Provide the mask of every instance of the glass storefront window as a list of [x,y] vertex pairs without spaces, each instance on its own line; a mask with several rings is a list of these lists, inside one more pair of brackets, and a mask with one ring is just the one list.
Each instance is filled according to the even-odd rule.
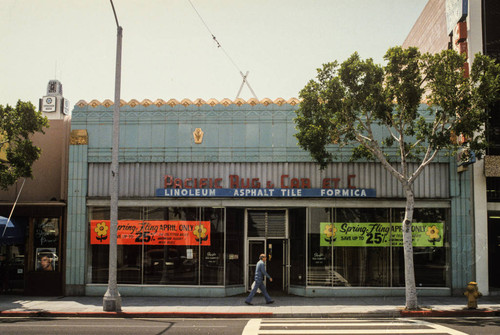
[[[314,286],[400,287],[404,285],[404,258],[403,253],[401,223],[404,216],[404,209],[374,208],[310,208],[307,285]],[[421,209],[415,209],[413,226],[414,246],[414,258],[416,282],[418,287],[446,287],[448,283],[447,258],[448,252],[445,241],[447,232],[446,223],[447,209]]]
[[[28,250],[26,241],[29,237],[29,217],[24,217],[18,216],[10,218],[10,225],[7,223],[8,213],[0,226],[0,292],[5,292],[10,291],[16,294],[22,294],[25,287],[25,278],[26,266],[32,266],[29,260]],[[5,229],[5,235],[3,235]]]
[[210,221],[210,246],[201,246],[201,285],[224,285],[224,208],[202,208],[202,214],[201,221]]
[[164,248],[163,253],[163,258],[166,254],[165,262],[164,273],[166,274],[166,278],[161,282],[167,284],[175,284],[198,285],[198,265],[199,259],[198,250],[199,250],[198,246],[169,246]]
[[243,284],[244,274],[244,220],[245,210],[242,208],[227,208],[226,211],[226,285],[239,285]]
[[[118,270],[118,284],[185,285],[242,285],[244,281],[244,235],[245,208],[156,207],[119,208],[119,221]],[[288,212],[290,255],[290,284],[331,287],[347,286],[354,287],[404,287],[404,260],[401,242],[401,223],[405,209],[374,208],[290,208]],[[447,231],[446,226],[448,211],[444,209],[416,209],[414,215],[414,234],[418,241],[414,247],[414,258],[417,287],[444,287],[448,285],[448,251],[445,243]],[[99,227],[109,221],[109,208],[95,207],[89,209],[91,224],[91,246],[89,250],[89,283],[108,283],[109,246],[105,243],[96,243],[106,240],[106,229],[100,232]]]
[[330,208],[310,208],[309,243],[307,283],[308,285],[317,286],[332,286],[332,247],[322,245],[321,240],[322,233],[321,228],[322,227],[321,223],[327,223],[332,222],[332,212]]
[[[169,255],[168,252],[169,248],[164,246],[152,245],[144,245],[144,284],[168,284],[168,268],[174,255]],[[149,207],[145,209],[145,220],[165,220],[170,216],[169,212],[169,208],[159,207]]]
[[[414,246],[413,250],[414,258],[415,279],[417,287],[443,287],[448,285],[447,261],[446,238],[447,231],[446,224],[446,210],[433,208],[415,208],[413,218],[413,223],[429,223],[433,223],[424,232],[428,242],[429,246],[422,247]],[[393,286],[404,286],[404,256],[402,247],[394,247],[392,251],[393,257],[393,273],[394,279]],[[394,209],[394,218],[396,222],[402,222],[404,218],[405,213],[404,209]]]
[[118,284],[141,284],[141,246],[117,245],[117,280]]
[[[160,208],[156,207],[119,208],[118,221],[119,239],[117,249],[117,275],[119,284],[160,284],[203,285],[223,285],[224,273],[223,250],[224,240],[224,209],[177,207]],[[108,279],[109,247],[108,243],[109,208],[94,207],[89,210],[91,225],[91,244],[90,283],[106,283]]]
[[[141,279],[142,255],[141,246],[133,245],[117,245],[117,282],[120,284],[136,284],[141,283]],[[90,249],[91,251],[91,278],[88,280],[93,283],[107,283],[109,278],[108,274],[109,262],[109,244],[98,245],[92,244]],[[140,220],[141,216],[141,210],[137,208],[118,208],[118,220]],[[109,220],[110,212],[109,207],[95,207],[90,210],[89,214],[91,220]]]
[[299,208],[295,209],[290,209],[289,212],[290,245],[290,285],[299,285],[304,286],[306,282],[306,239],[304,238],[306,235],[306,208]]
[[[142,247],[139,245],[117,245],[117,280],[118,284],[141,284],[142,260]],[[142,214],[142,210],[139,208],[127,208],[122,207],[118,209],[118,220],[141,220]]]
[[[390,273],[389,254],[390,252],[388,247],[369,246],[371,244],[366,244],[367,246],[342,246],[334,248],[334,267],[333,272],[336,277],[334,281],[334,286],[372,286],[385,287],[390,286]],[[346,208],[344,209],[336,209],[336,223],[335,227],[340,231],[350,231],[354,232],[364,228],[371,229],[369,225],[357,225],[357,223],[372,223],[389,222],[389,209],[359,208]],[[367,231],[364,235],[368,242],[369,239],[379,239],[381,235],[375,235],[376,233]],[[354,240],[351,244],[356,245]]]
[[[96,245],[92,244],[90,250],[91,254],[89,258],[91,261],[90,265],[90,269],[91,277],[89,278],[89,282],[94,283],[108,283],[109,251],[109,245]],[[110,213],[109,207],[94,207],[89,210],[89,216],[90,220],[104,220],[109,219]]]
[[59,218],[36,218],[34,221],[34,229],[35,271],[59,271],[60,264],[59,235],[60,235],[59,228]]
[[[179,244],[159,245],[144,245],[144,260],[145,272],[144,281],[148,284],[174,284],[197,285],[199,281],[199,245],[184,245],[180,241]],[[156,220],[165,221],[165,223],[179,221],[198,221],[198,209],[185,207],[170,207],[168,208],[146,208],[147,220],[151,221]]]

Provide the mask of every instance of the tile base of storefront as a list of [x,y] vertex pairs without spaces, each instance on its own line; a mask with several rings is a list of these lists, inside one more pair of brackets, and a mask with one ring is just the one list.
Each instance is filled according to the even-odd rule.
[[80,285],[66,284],[64,291],[65,296],[81,296],[85,295],[85,287],[84,285]]
[[[233,296],[246,293],[243,286],[225,287],[216,287],[212,286],[198,287],[166,286],[150,285],[152,286],[119,285],[118,289],[121,296],[146,296],[211,297],[220,297]],[[289,290],[290,295],[310,297],[368,297],[372,296],[389,297],[405,297],[405,288],[353,287],[347,288],[341,287],[337,288],[317,287],[309,287],[291,286]],[[417,288],[418,296],[426,296],[430,297],[443,296],[451,296],[451,288]],[[107,285],[101,284],[93,284],[85,286],[85,296],[103,296],[107,289]]]
[[[235,295],[244,293],[244,287],[222,287],[214,286],[194,287],[172,286],[163,286],[153,285],[149,286],[145,285],[138,286],[134,285],[119,285],[118,290],[121,296],[162,296],[195,297],[222,297]],[[86,285],[85,290],[85,296],[103,296],[107,289],[107,285],[102,284],[93,284],[91,285]]]
[[[303,295],[309,297],[323,297],[327,296],[338,297],[357,297],[382,296],[386,297],[393,296],[405,296],[405,287],[397,288],[389,288],[367,287],[347,287],[349,288],[341,287],[336,288],[320,287],[306,287]],[[439,296],[451,296],[451,292],[450,288],[417,288],[417,292],[418,296],[428,296],[432,297]]]

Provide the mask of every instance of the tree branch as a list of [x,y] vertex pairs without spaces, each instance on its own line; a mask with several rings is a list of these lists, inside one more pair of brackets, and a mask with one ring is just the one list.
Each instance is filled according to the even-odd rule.
[[405,157],[409,157],[408,156],[413,149],[418,145],[423,142],[421,141],[423,140],[418,140],[412,145],[411,146],[405,156]]
[[392,131],[391,127],[387,124],[385,124],[386,127],[391,136],[395,141],[399,141],[395,134]]
[[369,138],[361,134],[357,133],[355,135],[358,142],[365,146],[382,164],[386,170],[390,172],[396,178],[401,181],[405,180],[401,173],[394,168],[387,160],[382,151],[378,146],[377,142],[373,138]]
[[[419,166],[411,176],[408,180],[408,184],[412,184],[415,180],[421,173],[426,166],[430,164],[434,158],[435,158],[439,151],[438,149],[437,149],[433,151],[433,152],[427,160],[422,160],[421,164]],[[428,149],[428,153],[430,150],[430,146]],[[426,156],[428,155],[426,152]]]

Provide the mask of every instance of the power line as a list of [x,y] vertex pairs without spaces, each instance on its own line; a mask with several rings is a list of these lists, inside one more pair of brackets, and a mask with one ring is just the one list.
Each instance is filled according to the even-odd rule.
[[235,62],[233,60],[225,50],[217,39],[216,37],[210,29],[209,27],[203,18],[194,5],[191,0],[188,0],[194,10],[206,28],[209,33],[211,34],[212,38],[215,42],[216,43],[218,48],[219,48],[225,53],[228,58],[236,68],[239,72],[242,72]]
[[237,65],[233,59],[232,59],[228,53],[222,46],[205,21],[194,5],[191,0],[188,0],[190,4],[210,34],[217,45],[217,47],[221,49],[242,77],[243,81],[239,90],[236,98],[238,98],[244,84],[246,84],[250,90],[254,97],[254,98],[258,100],[258,99],[255,93],[251,87],[248,81],[248,76],[249,72],[248,72],[244,75],[242,71]]

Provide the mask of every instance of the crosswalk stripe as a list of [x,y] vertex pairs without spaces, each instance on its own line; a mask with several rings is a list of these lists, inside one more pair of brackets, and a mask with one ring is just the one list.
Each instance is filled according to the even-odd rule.
[[421,320],[412,320],[417,324],[426,325],[432,327],[433,329],[445,331],[448,333],[446,334],[455,335],[468,335],[467,333],[461,332],[457,330],[453,329],[437,324],[436,324]]
[[[262,319],[262,324],[275,323],[280,322],[289,324],[306,323],[324,323],[333,325],[341,323],[347,323],[351,324],[354,322],[360,324],[369,324],[375,322],[380,322],[380,319],[357,320],[343,319],[334,320],[328,319],[304,319],[298,320],[300,319],[294,319],[289,321],[286,319]],[[407,323],[411,322],[404,319],[402,320],[396,320],[399,322],[409,324]],[[391,321],[385,322],[387,323]]]
[[[334,319],[320,318],[303,318],[301,319],[295,318],[293,319],[261,319],[261,322],[264,323],[275,322],[280,321],[289,323],[300,322],[320,321],[323,321],[329,323],[343,323],[348,321],[352,322],[363,323],[368,323],[380,320],[380,318],[372,319],[367,319],[345,318]],[[403,322],[406,320],[410,320],[406,318],[402,319],[398,319],[399,321]]]
[[[272,335],[277,334],[324,335],[347,334],[435,334],[462,335],[467,335],[467,334],[441,325],[419,320],[405,318],[390,320],[386,322],[380,322],[380,320],[364,319],[300,319],[250,319],[244,329],[242,335]],[[281,327],[285,329],[267,329],[271,327]],[[399,329],[395,327],[406,327],[406,329]],[[292,329],[300,326],[302,329]],[[324,327],[321,329],[313,329],[318,327]],[[351,329],[354,327],[358,327],[358,329]],[[359,329],[359,327],[364,327],[364,329]],[[380,327],[374,329],[371,327]],[[407,327],[416,327],[411,329]],[[312,329],[304,329],[308,327]],[[345,329],[337,329],[343,327]]]
[[447,331],[438,330],[432,329],[393,329],[389,330],[385,329],[345,329],[341,330],[259,330],[256,334],[262,335],[281,334],[297,334],[301,335],[310,334],[325,334],[329,335],[334,334],[367,334],[365,335],[374,334],[437,334],[451,334]]
[[364,323],[363,324],[357,323],[332,323],[324,322],[326,323],[320,322],[322,323],[261,323],[262,326],[284,327],[286,326],[290,327],[309,326],[313,327],[316,326],[333,326],[340,327],[344,326],[363,325],[363,326],[367,325],[376,327],[377,326],[403,326],[414,325],[410,323],[396,322],[398,323],[392,322],[388,323],[388,322],[382,323],[384,322],[368,323],[370,324]]
[[244,329],[242,333],[242,335],[254,335],[259,334],[260,325],[261,323],[261,319],[253,319],[249,320]]

